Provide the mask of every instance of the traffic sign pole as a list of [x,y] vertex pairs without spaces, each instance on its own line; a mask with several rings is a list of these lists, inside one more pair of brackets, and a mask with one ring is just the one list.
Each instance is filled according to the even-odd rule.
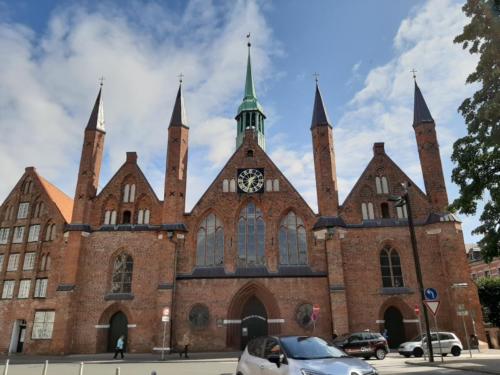
[[442,347],[440,339],[439,330],[437,324],[436,314],[434,314],[434,321],[436,330],[436,334],[438,339],[438,343],[441,356],[441,362],[444,362],[444,358],[443,354]]

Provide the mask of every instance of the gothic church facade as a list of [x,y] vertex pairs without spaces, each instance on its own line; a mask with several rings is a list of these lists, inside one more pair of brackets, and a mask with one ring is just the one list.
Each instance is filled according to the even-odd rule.
[[[437,321],[440,329],[454,331],[464,338],[462,322],[456,314],[457,305],[463,304],[471,313],[466,321],[469,332],[473,331],[471,316],[475,316],[478,335],[483,338],[482,318],[477,293],[470,279],[460,223],[446,209],[448,202],[434,121],[415,82],[414,128],[426,191],[421,191],[385,152],[383,143],[374,143],[372,159],[343,203],[339,201],[332,125],[316,84],[311,130],[319,212],[315,213],[265,152],[265,113],[255,94],[249,51],[244,98],[236,117],[236,150],[190,212],[185,212],[189,139],[189,126],[180,85],[168,130],[167,159],[163,200],[157,197],[139,166],[135,152],[128,152],[122,166],[99,192],[98,185],[106,135],[100,90],[85,131],[74,198],[70,198],[29,166],[0,208],[0,351],[34,353],[96,353],[112,349],[118,335],[126,335],[126,351],[147,352],[162,346],[165,328],[165,346],[175,347],[179,338],[189,332],[193,351],[239,350],[250,338],[264,334],[318,335],[327,339],[334,333],[388,329],[391,347],[417,334],[419,293],[408,228],[408,210],[388,201],[390,195],[403,194],[401,183],[408,182],[424,284],[438,289],[441,301]],[[468,282],[468,288],[454,289],[454,284]],[[168,308],[169,322],[161,321]]]

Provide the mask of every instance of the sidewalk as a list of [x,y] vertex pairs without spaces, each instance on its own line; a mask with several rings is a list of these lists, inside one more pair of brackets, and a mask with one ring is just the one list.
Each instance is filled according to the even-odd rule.
[[[18,364],[38,364],[43,363],[47,360],[51,363],[78,363],[82,362],[87,363],[138,363],[161,362],[161,353],[125,353],[125,360],[113,360],[113,353],[99,353],[97,354],[76,354],[60,356],[49,355],[45,356],[41,355],[24,355],[22,354],[0,355],[0,366],[2,366],[8,358],[11,365]],[[217,362],[236,361],[242,352],[198,352],[196,353],[189,353],[189,358],[180,358],[177,353],[169,354],[165,354],[165,362]]]
[[409,365],[430,366],[439,367],[457,370],[470,371],[478,372],[488,374],[500,374],[500,350],[491,349],[478,353],[476,349],[472,351],[472,358],[470,358],[468,351],[463,351],[460,357],[447,356],[445,357],[443,363],[440,356],[435,356],[434,361],[432,364],[422,358],[407,360],[404,362]]

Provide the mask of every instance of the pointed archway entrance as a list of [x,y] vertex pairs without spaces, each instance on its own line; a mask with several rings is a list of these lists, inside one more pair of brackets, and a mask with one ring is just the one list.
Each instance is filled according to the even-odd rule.
[[384,319],[385,329],[387,329],[388,339],[388,343],[390,348],[398,348],[400,344],[406,341],[405,330],[403,320],[403,316],[399,310],[399,309],[393,306],[389,306],[386,310],[384,314]]
[[255,337],[270,334],[277,334],[281,333],[280,312],[275,297],[265,286],[257,282],[249,282],[242,287],[233,297],[229,306],[226,320],[227,324],[227,329],[226,344],[228,348],[239,349],[243,348],[249,340]]
[[268,335],[267,311],[261,301],[257,297],[253,296],[248,299],[248,300],[243,308],[241,319],[241,340],[240,349],[242,350],[246,347],[247,342],[257,337]]
[[108,338],[107,351],[110,352],[114,351],[115,349],[118,338],[123,335],[124,337],[125,346],[124,350],[126,350],[127,337],[128,331],[128,320],[126,316],[123,312],[119,311],[112,316],[110,320]]

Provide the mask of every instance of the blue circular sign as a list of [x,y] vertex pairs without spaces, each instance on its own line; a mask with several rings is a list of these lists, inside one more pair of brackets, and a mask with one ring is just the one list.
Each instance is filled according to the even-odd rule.
[[424,293],[427,300],[436,300],[438,297],[438,293],[436,289],[434,288],[427,288]]

